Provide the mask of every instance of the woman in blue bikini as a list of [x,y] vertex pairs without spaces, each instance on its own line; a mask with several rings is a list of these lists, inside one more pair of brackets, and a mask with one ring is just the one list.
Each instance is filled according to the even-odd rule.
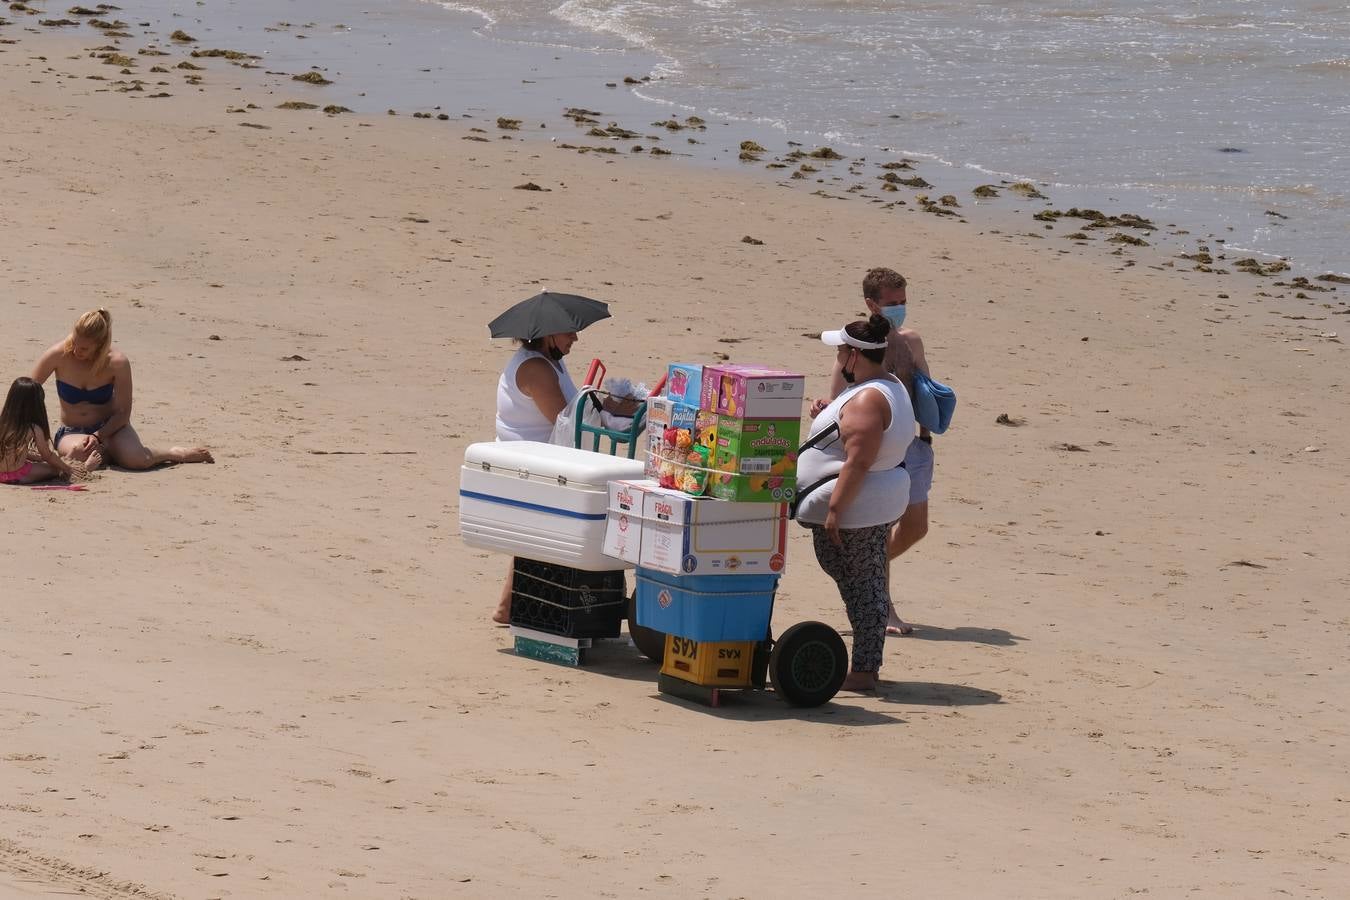
[[156,449],[146,447],[130,424],[133,400],[131,366],[126,356],[112,344],[111,315],[105,308],[83,313],[68,337],[45,352],[34,366],[32,380],[41,385],[54,373],[61,410],[61,424],[52,439],[59,455],[82,461],[88,459],[92,451],[100,450],[104,458],[126,469],[141,470],[168,463],[214,462],[211,452],[205,447]]

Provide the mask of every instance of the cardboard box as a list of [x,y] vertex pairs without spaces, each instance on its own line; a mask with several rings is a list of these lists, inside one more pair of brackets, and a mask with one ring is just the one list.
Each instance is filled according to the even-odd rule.
[[785,570],[788,512],[786,504],[740,503],[693,497],[652,485],[643,492],[641,521],[642,531],[638,564],[649,569],[673,575],[777,575]]
[[[714,413],[700,412],[678,403],[676,410],[668,411],[658,406],[658,419],[665,419],[668,415],[676,423],[672,426],[649,428],[645,474],[659,481],[664,487],[681,490],[695,496],[705,493],[710,479],[716,452],[716,427],[718,418]],[[706,457],[691,452],[692,446],[682,449],[667,442],[663,434],[670,427],[688,431],[691,445],[700,445],[707,449]]]
[[639,562],[642,536],[643,514],[643,505],[646,492],[657,488],[655,481],[637,480],[617,480],[609,483],[608,510],[602,552],[607,556],[635,565]]
[[742,419],[719,416],[717,428],[717,450],[714,462],[714,473],[707,491],[710,496],[723,500],[756,503],[783,503],[792,501],[796,487],[797,450],[800,443],[801,419]]
[[661,455],[663,434],[666,429],[672,427],[693,430],[697,427],[698,410],[696,405],[691,405],[666,397],[652,397],[647,399],[646,446],[647,455],[644,472],[649,477],[657,477],[659,470],[659,460]]
[[698,410],[697,404],[690,404],[668,397],[650,397],[647,401],[647,421],[649,429],[662,430],[668,427],[691,429],[695,427]]
[[704,366],[697,364],[674,363],[669,366],[666,389],[666,396],[670,399],[683,404],[697,408],[699,407],[702,390]]
[[781,370],[754,366],[724,364],[704,367],[699,404],[701,409],[718,413],[719,416],[752,419],[800,419],[805,396],[805,376]]

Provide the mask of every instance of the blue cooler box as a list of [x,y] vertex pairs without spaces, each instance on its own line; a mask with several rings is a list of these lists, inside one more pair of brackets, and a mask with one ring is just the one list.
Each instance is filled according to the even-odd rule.
[[779,579],[779,575],[721,575],[679,576],[638,566],[636,572],[637,624],[665,633],[698,641],[760,641],[767,637],[774,593]]

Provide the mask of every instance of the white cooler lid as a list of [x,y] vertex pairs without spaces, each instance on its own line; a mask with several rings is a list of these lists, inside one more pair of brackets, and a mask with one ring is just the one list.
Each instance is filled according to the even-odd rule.
[[638,479],[644,476],[644,462],[591,451],[558,446],[541,442],[508,441],[503,442],[482,442],[469,445],[465,451],[465,466],[478,468],[485,465],[492,470],[510,471],[521,477],[532,476],[550,479],[565,478],[568,484],[588,485],[607,490],[608,481]]

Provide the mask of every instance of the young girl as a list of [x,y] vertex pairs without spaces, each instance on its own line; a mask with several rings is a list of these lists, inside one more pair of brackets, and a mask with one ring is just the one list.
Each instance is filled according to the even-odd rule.
[[[63,477],[80,476],[86,471],[83,465],[77,468],[57,454],[53,447],[43,388],[30,378],[22,377],[14,380],[0,414],[0,484],[31,484],[59,476]],[[87,464],[89,468],[96,468],[102,461],[96,449],[91,454]]]

